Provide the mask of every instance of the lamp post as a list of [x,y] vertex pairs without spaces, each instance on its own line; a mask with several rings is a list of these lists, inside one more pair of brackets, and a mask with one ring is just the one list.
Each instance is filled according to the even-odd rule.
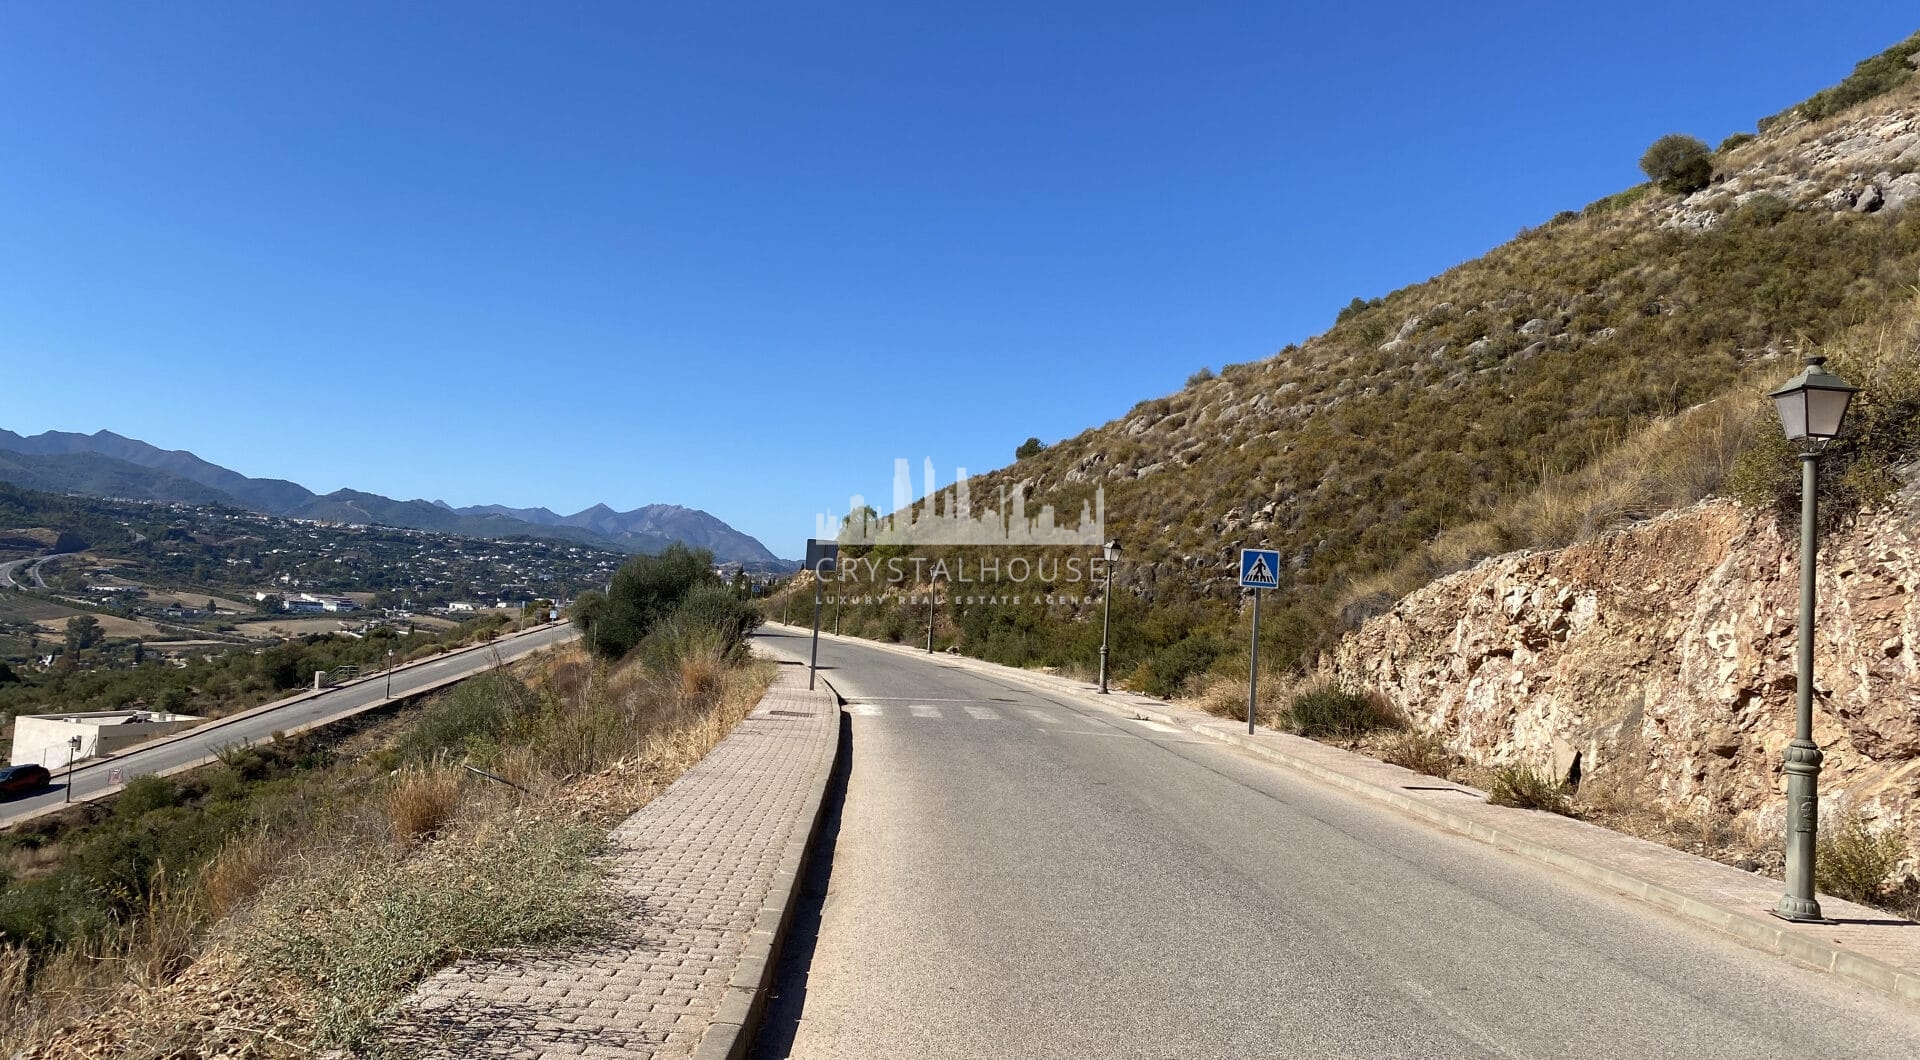
[[66,782],[64,794],[64,801],[70,804],[72,788],[74,783],[73,776],[74,760],[83,743],[82,736],[74,735],[68,739],[69,760],[66,772]]
[[391,699],[391,681],[393,672],[395,651],[391,648],[387,651],[386,698]]
[[1782,755],[1788,784],[1786,823],[1786,890],[1772,911],[1775,916],[1795,922],[1825,922],[1814,892],[1818,808],[1817,782],[1824,756],[1812,739],[1813,644],[1816,603],[1815,568],[1817,545],[1817,463],[1824,444],[1839,434],[1851,397],[1859,390],[1823,369],[1824,357],[1809,357],[1802,373],[1771,393],[1787,439],[1801,443],[1802,482],[1800,580],[1795,736]]
[[935,618],[937,606],[937,580],[930,572],[929,577],[929,590],[926,651],[929,655],[933,654],[934,648],[934,636]]
[[1111,602],[1111,590],[1113,567],[1121,551],[1117,537],[1103,545],[1103,556],[1106,562],[1105,581],[1103,592],[1103,626],[1102,639],[1099,655],[1099,694],[1108,694],[1108,671],[1110,636]]

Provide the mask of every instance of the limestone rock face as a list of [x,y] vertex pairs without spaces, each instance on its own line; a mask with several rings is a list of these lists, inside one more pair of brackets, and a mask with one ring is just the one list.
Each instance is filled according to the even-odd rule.
[[[1798,539],[1781,533],[1770,516],[1714,500],[1559,551],[1511,553],[1435,581],[1345,638],[1334,655],[1338,676],[1385,693],[1417,723],[1449,733],[1455,749],[1494,762],[1523,761],[1565,774],[1577,754],[1588,778],[1609,769],[1645,769],[1663,798],[1678,808],[1724,810],[1767,828],[1779,821],[1784,788],[1779,754],[1792,735],[1797,651]],[[1813,737],[1827,754],[1820,788],[1828,805],[1841,800],[1902,829],[1920,850],[1920,630],[1920,519],[1912,492],[1820,545]]]

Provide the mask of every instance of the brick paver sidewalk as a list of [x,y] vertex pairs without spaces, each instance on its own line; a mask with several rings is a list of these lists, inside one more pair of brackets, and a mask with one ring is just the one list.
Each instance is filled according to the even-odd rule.
[[689,1057],[719,1010],[764,904],[787,898],[769,893],[792,842],[802,840],[832,767],[839,733],[839,710],[831,693],[806,691],[804,670],[786,669],[751,715],[698,764],[612,833],[611,880],[631,910],[618,935],[584,950],[538,956],[457,963],[430,978],[406,1002],[388,1037],[439,1058]]

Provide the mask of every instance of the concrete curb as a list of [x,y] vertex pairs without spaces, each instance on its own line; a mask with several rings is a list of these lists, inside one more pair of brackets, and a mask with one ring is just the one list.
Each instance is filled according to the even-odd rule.
[[[1805,929],[1765,915],[1714,904],[1594,861],[1465,817],[1386,788],[1297,757],[1238,731],[1223,731],[1166,710],[1167,704],[1131,692],[1101,697],[1091,684],[965,657],[938,655],[949,665],[1017,680],[1037,687],[1091,697],[1102,704],[1134,710],[1149,719],[1225,743],[1362,798],[1388,805],[1420,820],[1567,873],[1577,879],[1622,893],[1669,913],[1716,930],[1760,950],[1793,959],[1905,1001],[1920,1002],[1920,974],[1806,934]],[[923,651],[822,632],[821,637],[927,657]]]
[[[833,753],[829,756],[800,815],[801,824],[787,844],[724,997],[692,1055],[695,1060],[738,1060],[746,1056],[758,1031],[770,989],[778,969],[780,951],[800,895],[813,845],[824,817],[825,797],[841,758],[840,739],[836,733]],[[827,682],[827,690],[808,693],[826,697],[837,710],[843,699]]]

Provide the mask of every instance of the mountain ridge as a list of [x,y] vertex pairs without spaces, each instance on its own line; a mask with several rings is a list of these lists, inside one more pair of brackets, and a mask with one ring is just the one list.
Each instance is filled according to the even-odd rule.
[[347,488],[321,495],[285,479],[253,479],[182,450],[168,450],[105,429],[91,434],[53,430],[28,437],[0,427],[0,478],[28,488],[152,501],[226,505],[278,516],[320,521],[379,524],[481,537],[535,536],[636,552],[656,552],[676,542],[710,550],[717,560],[765,570],[791,567],[757,540],[707,512],[668,504],[651,504],[622,513],[601,502],[567,517],[543,507],[515,508],[502,505],[475,505],[456,508],[443,501],[401,500]]

